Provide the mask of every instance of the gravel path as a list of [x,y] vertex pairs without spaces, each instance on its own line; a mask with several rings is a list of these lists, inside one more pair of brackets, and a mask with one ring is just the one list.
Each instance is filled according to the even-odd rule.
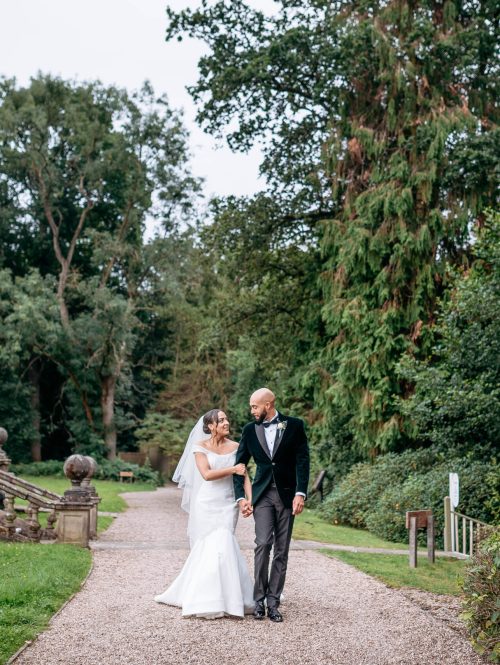
[[[107,665],[168,665],[173,664],[220,665],[256,663],[267,665],[479,665],[483,662],[473,651],[462,634],[425,604],[419,603],[410,595],[386,588],[383,584],[341,562],[292,544],[284,601],[281,607],[285,620],[281,625],[266,621],[256,622],[252,618],[215,620],[183,619],[179,609],[157,604],[153,600],[154,595],[164,590],[179,571],[187,555],[185,515],[179,509],[179,493],[173,488],[163,488],[153,492],[124,494],[130,509],[119,517],[94,546],[94,569],[84,587],[53,621],[50,628],[16,659],[16,665]],[[252,560],[253,520],[240,520],[237,535],[250,565]]]

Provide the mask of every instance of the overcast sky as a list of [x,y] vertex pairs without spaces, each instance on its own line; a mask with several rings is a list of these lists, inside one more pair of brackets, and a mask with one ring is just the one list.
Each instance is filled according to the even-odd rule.
[[[205,177],[205,194],[252,194],[263,186],[258,180],[258,167],[261,155],[257,149],[246,155],[232,154],[225,145],[219,145],[194,124],[195,108],[184,87],[197,80],[197,62],[204,46],[192,40],[166,43],[164,38],[166,26],[165,8],[167,4],[176,9],[199,5],[198,0],[132,0],[86,0],[80,3],[73,0],[2,0],[0,7],[0,75],[15,77],[24,85],[37,71],[82,80],[99,79],[106,84],[115,84],[131,89],[138,88],[145,79],[150,79],[157,93],[167,93],[172,107],[184,109],[186,125],[191,133],[192,164],[195,175]],[[249,5],[268,10],[272,5],[271,0],[249,0]]]

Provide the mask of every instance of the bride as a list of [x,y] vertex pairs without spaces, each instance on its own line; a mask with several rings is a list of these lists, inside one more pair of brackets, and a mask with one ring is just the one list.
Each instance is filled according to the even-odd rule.
[[182,616],[194,616],[213,619],[228,615],[243,617],[245,613],[252,613],[254,608],[253,585],[247,567],[234,534],[239,512],[234,495],[233,474],[245,476],[245,493],[251,502],[251,486],[244,464],[235,464],[235,456],[238,444],[226,437],[229,433],[229,422],[224,412],[218,409],[212,409],[199,420],[191,432],[183,454],[172,479],[183,489],[182,508],[189,513],[188,529],[191,551],[180,573],[166,591],[155,597],[156,602],[182,607]]

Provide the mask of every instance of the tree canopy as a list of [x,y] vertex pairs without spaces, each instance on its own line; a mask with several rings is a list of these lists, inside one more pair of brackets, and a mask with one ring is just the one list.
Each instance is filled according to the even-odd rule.
[[[162,313],[147,307],[148,300],[159,297],[163,303],[175,295],[157,277],[172,258],[180,223],[192,207],[199,185],[187,170],[187,136],[180,119],[164,98],[156,99],[149,84],[136,94],[95,83],[79,84],[40,75],[27,88],[17,87],[14,81],[3,81],[0,91],[0,170],[7,222],[1,228],[2,264],[7,285],[4,292],[8,321],[23,339],[17,346],[22,380],[31,382],[32,424],[39,430],[40,389],[50,373],[57,386],[46,417],[79,447],[104,445],[109,457],[115,457],[118,430],[125,431],[142,415],[135,390],[140,382],[135,374],[146,371],[149,362],[166,354],[160,347],[169,345],[171,334],[154,339],[161,327]],[[145,244],[144,233],[148,219],[160,223],[164,234]],[[29,297],[23,297],[29,285],[34,288]],[[147,348],[148,342],[159,345],[155,351]],[[8,398],[1,409],[9,414]],[[8,328],[5,333],[9,339],[16,335]],[[54,318],[53,297],[59,314]],[[27,335],[26,318],[33,333]]]
[[[252,199],[218,205],[211,231],[223,241],[229,232],[252,257],[240,270],[225,259],[231,278],[241,284],[243,270],[254,283],[253,293],[265,294],[270,274],[276,301],[282,287],[289,310],[298,311],[296,297],[290,298],[289,246],[300,247],[303,270],[295,274],[294,291],[304,295],[302,339],[308,352],[295,363],[306,410],[323,438],[347,440],[366,456],[409,445],[398,398],[410,396],[414,386],[400,378],[395,368],[406,354],[426,355],[426,329],[433,326],[438,299],[447,285],[448,267],[468,264],[472,229],[483,223],[485,206],[494,205],[498,184],[498,56],[495,45],[498,35],[498,16],[493,2],[361,2],[318,0],[277,2],[272,16],[253,9],[242,0],[228,3],[223,0],[178,12],[168,9],[168,39],[185,35],[203,40],[209,51],[199,61],[200,78],[190,91],[199,106],[198,121],[208,132],[225,137],[234,150],[246,150],[257,141],[263,145],[265,157],[260,168],[267,181],[267,191]],[[251,314],[256,331],[256,346],[263,328],[257,314]],[[249,237],[242,218],[260,233]],[[276,312],[273,323],[287,319]],[[272,261],[276,249],[281,260]]]
[[[240,152],[261,144],[264,188],[252,197],[213,198],[206,214],[200,211],[201,184],[190,174],[188,137],[180,115],[147,84],[135,94],[96,82],[80,83],[39,75],[27,87],[2,79],[0,87],[0,309],[1,313],[0,419],[15,435],[9,446],[18,458],[60,456],[75,448],[107,455],[167,436],[163,449],[176,450],[191,419],[216,405],[231,412],[234,434],[247,419],[247,396],[259,385],[270,385],[279,396],[279,407],[307,418],[316,463],[340,478],[354,463],[391,451],[420,446],[476,447],[472,414],[458,426],[461,399],[483,423],[476,431],[485,433],[499,398],[479,363],[493,364],[487,349],[496,349],[494,322],[498,292],[479,270],[479,248],[494,254],[494,214],[486,215],[497,203],[499,173],[498,86],[498,15],[494,1],[433,1],[279,0],[270,15],[253,9],[243,0],[215,0],[181,12],[168,8],[167,39],[191,37],[205,42],[198,80],[191,88],[201,126]],[[470,354],[459,351],[461,334],[471,347]],[[437,395],[447,385],[448,404],[440,404]],[[489,438],[482,456],[492,453]],[[154,222],[157,234],[146,233]]]

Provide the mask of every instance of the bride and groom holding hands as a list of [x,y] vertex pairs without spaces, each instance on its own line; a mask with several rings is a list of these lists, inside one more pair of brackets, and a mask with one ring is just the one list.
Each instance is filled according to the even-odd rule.
[[[283,618],[279,607],[285,580],[294,517],[303,511],[309,477],[309,452],[303,421],[276,411],[274,393],[263,387],[251,395],[250,408],[254,421],[244,427],[239,444],[229,439],[229,422],[223,410],[214,409],[205,414],[193,428],[173,478],[183,490],[181,507],[188,512],[188,533],[191,550],[181,572],[165,592],[154,598],[158,602],[181,607],[183,616],[213,618],[251,614],[258,620],[268,617],[272,622],[281,622]],[[254,583],[234,535],[239,513],[247,518],[253,515],[255,527]],[[252,483],[246,469],[251,458],[256,466],[255,476]],[[270,567],[271,548],[273,553]]]

